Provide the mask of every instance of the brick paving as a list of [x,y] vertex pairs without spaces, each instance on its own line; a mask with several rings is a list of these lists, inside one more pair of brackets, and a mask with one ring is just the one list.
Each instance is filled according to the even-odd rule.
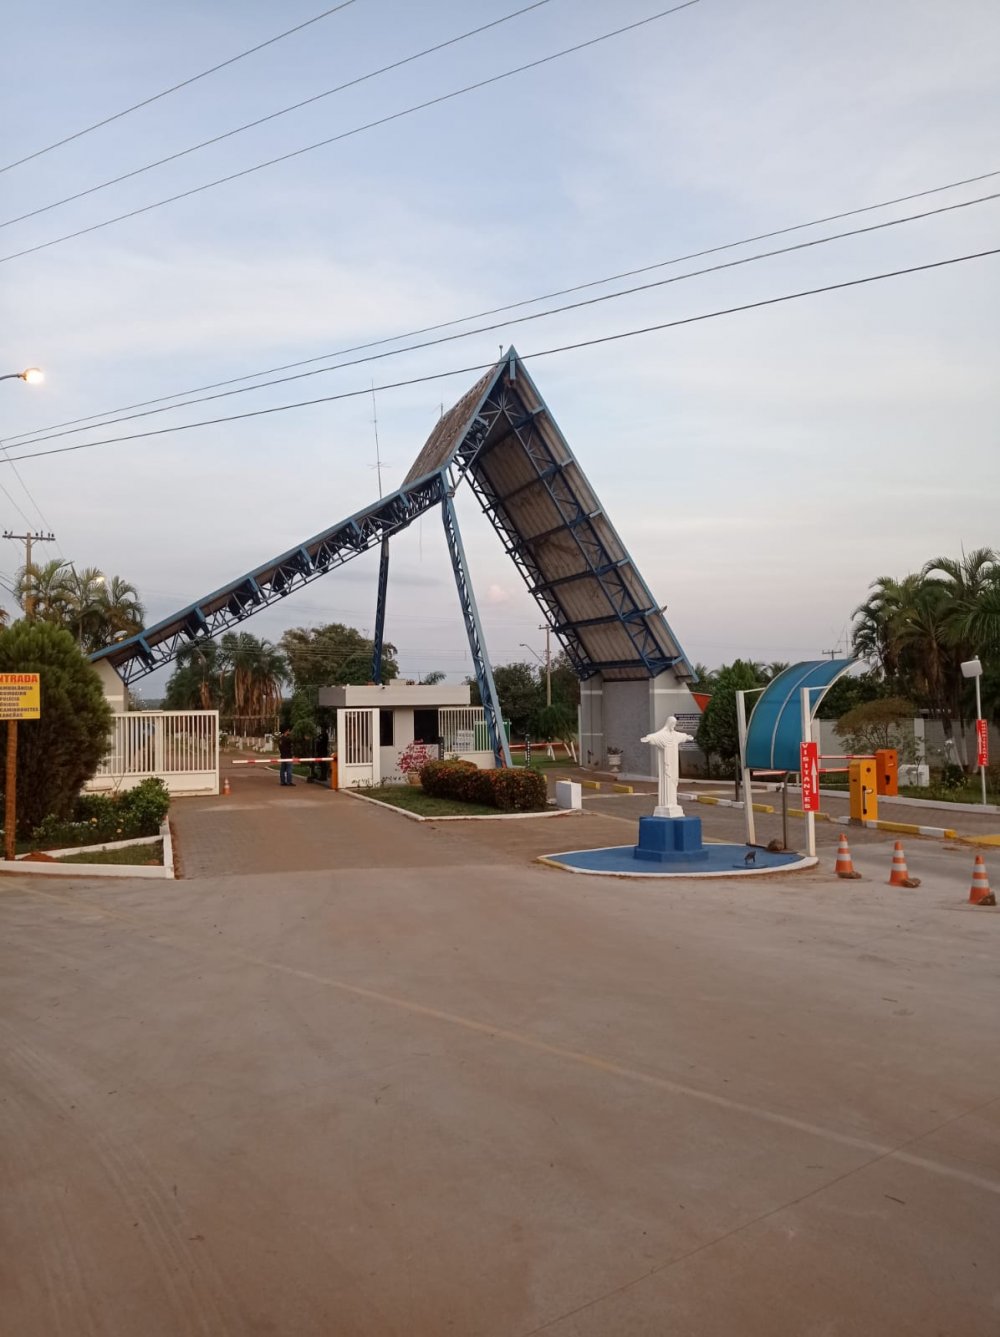
[[277,774],[262,766],[226,769],[233,790],[229,796],[177,800],[170,811],[180,876],[199,878],[373,867],[419,868],[500,862],[524,865],[541,854],[573,848],[625,843],[624,827],[614,816],[587,813],[553,817],[490,821],[416,823],[394,811],[297,779],[294,795],[279,785]]

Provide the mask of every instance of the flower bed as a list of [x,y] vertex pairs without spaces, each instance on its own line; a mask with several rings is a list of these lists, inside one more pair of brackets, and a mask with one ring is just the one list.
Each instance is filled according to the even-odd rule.
[[148,778],[132,789],[115,794],[89,794],[77,798],[71,818],[62,818],[51,815],[36,827],[29,841],[30,849],[37,850],[90,846],[158,835],[170,805],[170,796],[163,782],[156,778]]
[[547,806],[547,791],[544,776],[537,771],[524,769],[481,770],[472,763],[460,760],[438,761],[426,762],[419,772],[423,792],[435,797],[480,805],[504,812],[542,812]]

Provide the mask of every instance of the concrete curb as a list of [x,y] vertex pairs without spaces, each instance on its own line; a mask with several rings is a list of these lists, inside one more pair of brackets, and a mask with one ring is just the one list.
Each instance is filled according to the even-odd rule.
[[[899,795],[888,797],[880,795],[880,802],[893,805],[939,810],[956,813],[1000,815],[1000,806],[950,802],[946,800],[922,799]],[[821,787],[819,791],[821,796],[848,800],[848,791]],[[769,791],[780,791],[781,786],[768,784],[764,787]],[[801,793],[799,785],[789,785],[789,792]]]
[[676,880],[705,880],[728,881],[733,878],[751,877],[768,875],[774,877],[790,872],[814,868],[819,864],[819,857],[804,856],[796,862],[784,865],[779,868],[735,868],[730,872],[693,872],[687,871],[670,873],[656,872],[647,873],[595,870],[576,868],[559,862],[559,855],[542,856],[536,857],[535,862],[569,873],[595,877],[609,877],[633,880],[657,880],[661,882]]
[[443,822],[493,821],[566,817],[578,814],[583,810],[577,809],[562,809],[539,812],[483,814],[434,816],[417,814],[387,802],[370,798],[351,789],[345,789],[340,791],[355,799],[399,814],[410,820],[421,822]]
[[[953,829],[940,827],[896,822],[879,819],[862,821],[856,824],[868,829],[881,830],[901,834],[949,839],[961,839]],[[847,826],[851,824],[851,819],[847,816],[834,816],[829,819],[834,823]]]
[[[690,793],[678,796],[688,801],[709,805],[735,808],[741,810],[745,807],[743,801],[722,798],[708,795],[698,795]],[[765,814],[773,814],[776,810],[774,806],[769,804],[753,803],[753,811]]]
[[[976,837],[960,837],[955,829],[907,823],[879,819],[862,821],[860,825],[870,829],[913,835],[950,839],[964,839],[974,843]],[[700,803],[742,809],[744,805],[739,801],[704,795],[684,794],[683,799]],[[815,812],[814,816],[817,820],[846,825],[852,824],[849,816]],[[755,803],[752,808],[756,812],[772,814],[776,811],[775,806]],[[804,818],[807,814],[801,809],[789,809],[789,817]],[[983,841],[990,841],[991,837],[983,837]]]
[[[62,853],[75,854],[151,844],[158,840],[163,840],[163,863],[155,865],[114,865],[78,863],[70,865],[44,862],[28,862],[21,858],[10,864],[0,861],[0,873],[35,876],[164,879],[175,879],[172,838],[167,821],[161,824],[159,835],[89,847],[74,847]],[[44,851],[54,858],[59,857],[60,851]]]

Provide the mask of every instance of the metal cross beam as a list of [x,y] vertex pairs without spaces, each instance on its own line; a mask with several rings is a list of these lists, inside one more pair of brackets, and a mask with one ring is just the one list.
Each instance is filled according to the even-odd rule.
[[511,759],[491,665],[487,652],[474,593],[469,575],[452,492],[446,492],[442,505],[442,515],[447,543],[451,558],[466,628],[490,742],[497,765],[511,767]]
[[127,685],[171,662],[187,644],[213,638],[271,604],[383,542],[444,499],[446,486],[443,474],[439,471],[415,482],[266,563],[152,627],[91,655],[91,660],[108,660]]

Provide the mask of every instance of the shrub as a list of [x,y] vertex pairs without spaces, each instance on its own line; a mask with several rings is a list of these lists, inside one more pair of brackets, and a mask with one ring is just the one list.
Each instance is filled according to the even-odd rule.
[[536,771],[523,769],[481,770],[470,762],[458,760],[428,762],[420,771],[421,783],[425,792],[436,797],[493,807],[504,812],[545,810],[547,796],[544,776]]
[[157,834],[169,808],[170,796],[163,782],[157,778],[148,778],[133,789],[116,795],[99,794],[78,796],[70,819],[51,813],[33,828],[30,843],[36,850],[105,843]]
[[455,797],[455,780],[458,773],[479,772],[473,763],[460,760],[435,760],[427,760],[419,769],[421,785],[425,792],[436,797]]
[[170,795],[163,781],[155,777],[150,777],[142,781],[138,786],[121,794],[117,800],[130,825],[136,827],[135,835],[157,835],[160,827],[170,807]]
[[482,773],[489,776],[494,795],[494,805],[502,811],[537,811],[546,808],[547,794],[545,778],[541,773],[528,769],[515,770],[498,770]]
[[[95,669],[86,661],[69,632],[48,623],[20,621],[0,633],[0,672],[39,672],[41,683],[41,719],[22,722],[17,735],[17,830],[21,837],[31,832],[50,814],[70,820],[76,799],[84,782],[92,777],[108,749],[112,716]],[[0,747],[5,743],[6,728],[0,732]]]

